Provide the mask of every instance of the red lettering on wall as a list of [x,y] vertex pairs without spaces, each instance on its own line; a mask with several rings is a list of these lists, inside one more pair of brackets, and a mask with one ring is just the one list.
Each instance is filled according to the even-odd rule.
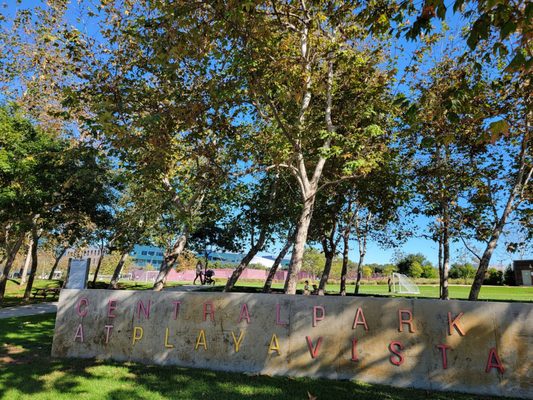
[[[88,311],[88,306],[89,302],[87,298],[86,299],[85,297],[80,299],[77,305],[77,313],[80,317],[84,317],[87,315]],[[82,308],[82,307],[84,307],[83,311]]]
[[306,336],[306,339],[309,351],[312,358],[314,359],[317,357],[318,353],[319,350],[322,343],[322,337],[319,337],[315,346],[314,347],[311,338],[308,336]]
[[[399,332],[403,332],[403,325],[408,323],[409,327],[409,332],[414,334],[415,330],[413,326],[413,316],[411,310],[403,309],[399,309],[398,312],[399,328]],[[404,314],[408,314],[408,318],[404,320]]]
[[441,352],[443,369],[447,369],[447,350],[451,348],[451,346],[444,344],[438,344],[440,345],[436,345],[436,346]]
[[504,367],[498,355],[496,348],[490,348],[485,372],[489,373],[492,368],[494,368],[498,369],[499,373],[503,374],[504,372]]
[[137,318],[140,319],[141,312],[142,312],[145,318],[148,319],[150,318],[151,300],[148,300],[148,304],[146,307],[142,300],[139,300],[137,304]]
[[[402,343],[397,341],[394,341],[389,344],[389,350],[392,354],[394,354],[389,357],[390,361],[393,365],[399,366],[404,363],[404,358],[400,351],[404,349],[404,347]],[[396,355],[397,359],[395,357]]]
[[114,318],[117,316],[112,312],[117,309],[116,300],[110,299],[108,302],[108,310],[107,317],[110,318]]
[[180,308],[181,302],[182,301],[173,301],[174,307],[173,319],[176,320],[178,316]]
[[[324,320],[325,316],[325,310],[323,306],[314,306],[313,309],[313,321],[312,326],[315,327],[316,327],[318,322]],[[320,314],[319,312],[320,310]]]
[[281,321],[280,303],[279,305],[278,303],[276,306],[276,325],[279,325],[284,326],[288,325],[288,322],[284,321]]
[[106,344],[108,344],[111,331],[113,329],[113,325],[105,325],[106,333],[105,345]]
[[356,329],[357,325],[363,325],[366,332],[367,331],[369,330],[366,321],[363,311],[361,307],[359,307],[356,312],[356,313],[353,324],[352,329]]
[[465,333],[459,324],[459,319],[465,314],[461,311],[453,320],[451,312],[448,312],[448,319],[449,329],[448,334],[452,336],[453,330],[454,327],[461,336],[465,336]]
[[205,302],[203,305],[203,320],[206,321],[208,314],[210,317],[211,321],[215,322],[215,310],[214,306],[212,302]]
[[81,344],[82,343],[84,342],[84,336],[83,327],[81,323],[77,327],[74,339],[74,343],[78,338]]
[[354,338],[352,340],[351,358],[352,361],[358,361],[357,346],[357,340],[358,339]]
[[239,321],[237,322],[241,322],[244,319],[248,322],[246,323],[250,323],[250,317],[247,305],[246,303],[243,303],[241,307],[239,318]]

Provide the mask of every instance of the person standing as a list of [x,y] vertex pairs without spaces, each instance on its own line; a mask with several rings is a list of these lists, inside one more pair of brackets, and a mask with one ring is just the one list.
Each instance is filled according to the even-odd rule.
[[196,275],[193,281],[193,285],[195,285],[198,278],[200,278],[200,282],[203,286],[204,282],[203,273],[203,266],[201,261],[198,261],[196,265]]

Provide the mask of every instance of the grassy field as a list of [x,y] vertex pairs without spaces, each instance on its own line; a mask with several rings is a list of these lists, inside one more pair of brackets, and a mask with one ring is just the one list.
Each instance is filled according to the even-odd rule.
[[[480,293],[479,300],[511,301],[528,302],[533,302],[533,287],[528,287],[522,286],[518,287],[502,286],[483,286]],[[362,285],[360,289],[360,294],[365,295],[388,296],[401,296],[423,298],[439,298],[439,287],[436,285],[419,285],[420,294],[416,295],[405,294],[405,295],[388,293],[388,285]],[[455,299],[467,299],[471,287],[467,285],[451,285],[449,288],[450,298]],[[237,285],[239,287],[250,287],[261,288],[263,283],[244,282]],[[339,285],[327,285],[327,293],[332,294],[339,294]],[[347,285],[347,292],[350,294],[354,292],[355,285]],[[281,289],[283,284],[276,284],[272,286],[276,289]],[[298,288],[303,290],[303,285],[299,285]]]
[[132,363],[121,364],[109,361],[81,360],[52,360],[50,354],[55,314],[0,320],[0,399],[58,400],[65,399],[108,399],[112,400],[163,399],[196,399],[225,400],[249,398],[258,399],[351,399],[366,400],[387,399],[394,400],[445,399],[468,400],[489,400],[491,397],[395,388],[344,381],[334,381],[260,376],[173,367],[148,366]]
[[[481,289],[479,300],[533,302],[533,287],[485,286]],[[370,296],[402,296],[424,298],[437,298],[439,290],[437,285],[419,285],[420,295],[406,295],[392,294],[388,293],[388,285],[372,285],[362,285],[360,291],[361,295]],[[20,286],[16,280],[10,280],[7,285],[5,298],[0,307],[5,307],[23,304],[23,300],[24,286]],[[449,289],[451,299],[467,299],[470,287],[466,285],[451,285]],[[260,292],[264,283],[257,281],[244,281],[237,284],[237,291]],[[126,289],[144,290],[152,288],[152,283],[148,282],[135,282],[125,281],[120,283],[121,288]],[[45,287],[50,286],[55,287],[59,285],[59,281],[36,280],[34,284],[35,288]],[[339,291],[339,285],[327,285],[327,290],[328,294],[337,294]],[[224,282],[218,279],[216,287],[205,287],[205,290],[213,290],[218,291],[222,290]],[[171,282],[167,286],[191,285],[191,282]],[[275,283],[272,288],[278,291],[282,289],[282,283]],[[354,285],[347,285],[347,291],[350,295],[354,290]],[[97,288],[105,288],[108,286],[103,282],[99,282]],[[34,300],[32,297],[29,302],[41,302],[42,299]],[[298,289],[303,291],[303,285],[299,284]],[[48,301],[53,300],[49,298]]]

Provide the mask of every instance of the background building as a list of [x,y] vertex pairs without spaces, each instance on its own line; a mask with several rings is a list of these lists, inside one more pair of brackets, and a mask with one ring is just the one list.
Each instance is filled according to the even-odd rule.
[[517,260],[513,262],[513,269],[515,274],[516,284],[519,285],[529,286],[533,286],[533,260]]
[[153,266],[155,269],[159,269],[164,257],[163,250],[155,246],[141,245],[135,245],[133,250],[130,254],[133,263],[140,267],[145,267],[149,264]]

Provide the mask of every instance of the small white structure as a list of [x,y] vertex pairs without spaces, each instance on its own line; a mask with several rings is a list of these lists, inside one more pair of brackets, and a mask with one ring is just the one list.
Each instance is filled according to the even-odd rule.
[[408,277],[403,274],[397,273],[392,273],[392,284],[394,293],[407,294],[418,294],[420,293],[419,289],[416,284],[413,283]]

